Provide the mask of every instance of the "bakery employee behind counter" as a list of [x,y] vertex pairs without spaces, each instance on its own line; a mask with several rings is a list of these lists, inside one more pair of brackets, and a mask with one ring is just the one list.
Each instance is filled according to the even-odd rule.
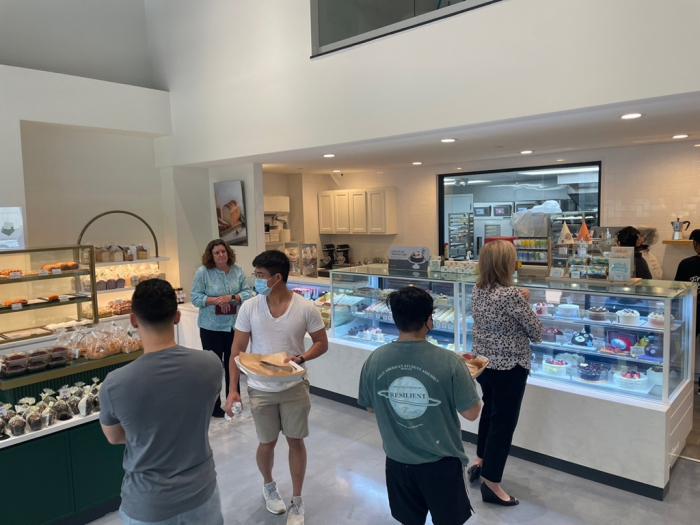
[[644,244],[644,239],[636,228],[629,226],[618,231],[617,236],[617,245],[623,247],[631,247],[635,248],[634,256],[635,270],[635,277],[643,279],[653,279],[647,263],[642,254],[640,247]]

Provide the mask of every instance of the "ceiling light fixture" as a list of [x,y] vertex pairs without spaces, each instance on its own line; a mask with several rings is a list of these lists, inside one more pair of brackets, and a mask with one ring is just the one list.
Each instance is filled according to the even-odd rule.
[[671,138],[676,139],[684,139],[689,137],[689,135],[687,134],[677,134],[679,135],[675,135]]
[[456,184],[456,180],[453,180],[449,181],[445,180],[444,183],[444,185],[454,185]]
[[559,158],[561,159],[558,159],[555,161],[559,162],[563,162],[566,160],[563,158]]
[[493,181],[485,180],[467,180],[467,184],[472,184],[489,183]]
[[695,144],[694,147],[700,147],[700,144]]
[[446,143],[452,143],[456,142],[457,139],[451,138],[444,138],[446,139],[441,139],[441,141],[439,142]]
[[333,173],[339,173],[342,171],[340,170],[333,170]]
[[462,168],[461,167],[457,167],[456,170],[462,170]]
[[626,120],[630,120],[639,118],[643,115],[640,113],[629,113],[624,115],[623,116],[622,114],[621,119]]
[[383,174],[383,171],[379,171],[379,172],[376,173],[378,174]]
[[520,152],[521,154],[526,155],[531,154],[534,152],[531,150],[524,150]]
[[335,156],[335,154],[324,154],[323,157],[326,158],[334,158]]
[[518,174],[523,175],[546,175],[563,174],[574,173],[593,172],[597,172],[599,171],[598,167],[581,167],[579,168],[568,168],[537,170],[518,172]]
[[416,165],[422,165],[422,162],[414,162],[411,164]]

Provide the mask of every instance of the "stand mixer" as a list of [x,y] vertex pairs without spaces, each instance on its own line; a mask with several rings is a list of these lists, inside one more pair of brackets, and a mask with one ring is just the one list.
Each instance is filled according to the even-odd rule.
[[[683,231],[687,231],[691,223],[688,221],[680,221],[680,217],[675,221],[670,221],[673,228],[673,233],[672,240],[682,240],[684,236],[683,235]],[[681,226],[686,225],[684,230]]]

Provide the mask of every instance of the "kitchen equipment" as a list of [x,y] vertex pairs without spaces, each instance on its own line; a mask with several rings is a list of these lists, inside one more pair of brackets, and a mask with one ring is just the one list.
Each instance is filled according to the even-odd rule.
[[[688,221],[680,221],[680,217],[675,221],[670,221],[673,228],[673,235],[672,240],[682,240],[684,236],[683,235],[683,231],[687,231],[691,223]],[[682,228],[683,225],[686,225],[685,229]]]
[[336,252],[334,264],[339,265],[349,265],[350,263],[349,250],[350,252],[350,246],[346,244],[341,244],[336,247]]
[[335,261],[335,252],[336,248],[334,244],[323,244],[323,256],[321,260],[321,267],[329,270],[333,268],[333,264]]

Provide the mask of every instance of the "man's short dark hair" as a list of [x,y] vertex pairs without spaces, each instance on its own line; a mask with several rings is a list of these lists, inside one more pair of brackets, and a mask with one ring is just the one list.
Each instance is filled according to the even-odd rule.
[[386,302],[390,309],[393,317],[394,322],[401,332],[417,332],[422,328],[433,313],[433,298],[425,291],[412,285],[401,289],[390,294]]
[[639,232],[635,227],[629,226],[618,231],[617,235],[617,239],[621,246],[626,247],[635,247],[638,239]]
[[132,312],[139,322],[149,328],[157,330],[163,330],[173,325],[175,316],[177,311],[177,301],[175,291],[169,282],[159,279],[149,279],[138,284],[135,289],[132,299]]
[[278,250],[269,250],[261,253],[253,259],[253,264],[254,268],[261,268],[265,269],[269,272],[271,277],[278,273],[282,276],[282,280],[287,283],[287,281],[290,270],[290,262],[286,254]]

